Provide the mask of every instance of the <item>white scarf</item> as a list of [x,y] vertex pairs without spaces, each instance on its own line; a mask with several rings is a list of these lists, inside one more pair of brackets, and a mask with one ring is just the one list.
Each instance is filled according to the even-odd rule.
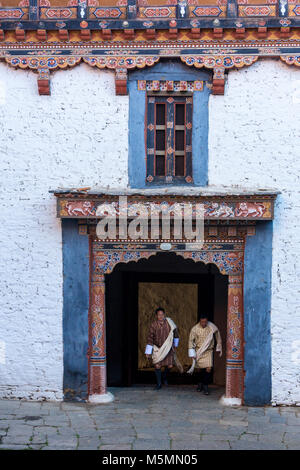
[[176,325],[173,321],[173,320],[168,317],[166,319],[171,328],[168,336],[163,344],[160,348],[155,345],[153,347],[152,359],[154,364],[155,364],[163,360],[167,355],[172,347],[173,343],[174,330],[176,329]]

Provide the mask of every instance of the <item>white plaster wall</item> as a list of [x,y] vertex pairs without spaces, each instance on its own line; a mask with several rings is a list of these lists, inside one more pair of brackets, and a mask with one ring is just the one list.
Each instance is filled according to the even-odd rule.
[[[0,397],[15,397],[61,399],[63,367],[62,346],[62,252],[60,223],[55,217],[55,199],[47,190],[60,187],[100,186],[110,188],[127,188],[128,126],[128,97],[115,96],[113,72],[93,69],[83,64],[70,70],[54,72],[51,79],[51,96],[38,96],[35,73],[10,68],[0,62],[0,186],[1,208],[0,230],[1,250],[0,283]],[[273,403],[300,404],[299,370],[300,366],[300,329],[299,298],[295,291],[298,287],[299,245],[299,119],[300,113],[299,70],[273,60],[265,60],[238,71],[230,71],[224,96],[211,96],[209,104],[210,125],[209,138],[209,184],[221,186],[272,187],[283,191],[276,202],[273,242],[272,323]]]
[[229,72],[224,96],[211,96],[209,106],[209,185],[237,185],[246,187],[275,188],[282,192],[276,201],[273,237],[272,294],[271,309],[272,359],[272,401],[278,404],[300,404],[300,322],[299,291],[300,239],[299,235],[300,205],[299,199],[300,151],[300,70],[295,67],[288,67],[284,63],[270,59],[258,62],[248,68]]
[[106,187],[127,187],[128,123],[128,97],[115,96],[113,72],[95,70],[83,64],[73,69],[54,72],[51,82],[51,96],[38,96],[36,76],[33,72],[12,69],[0,62],[0,190],[1,206],[0,229],[1,250],[0,285],[0,397],[23,397],[35,399],[62,399],[63,360],[62,329],[62,247],[60,222],[56,218],[55,198],[47,192],[58,187],[79,187],[99,185]]

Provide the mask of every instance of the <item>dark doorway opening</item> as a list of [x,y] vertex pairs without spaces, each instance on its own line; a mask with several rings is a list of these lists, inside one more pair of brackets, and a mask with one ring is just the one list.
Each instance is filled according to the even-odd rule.
[[[187,341],[189,330],[198,320],[201,313],[205,312],[210,320],[217,324],[221,332],[224,353],[222,359],[215,355],[214,364],[214,369],[211,375],[213,382],[219,385],[225,385],[226,320],[227,310],[227,287],[228,277],[221,274],[215,265],[187,260],[173,253],[159,253],[147,259],[142,259],[137,262],[121,263],[117,265],[112,273],[106,276],[106,338],[107,360],[107,376],[108,386],[130,386],[134,384],[142,384],[153,383],[153,369],[150,364],[145,363],[144,351],[145,333],[149,326],[154,314],[154,306],[163,306],[166,310],[166,314],[175,321],[171,306],[176,309],[176,303],[181,303],[176,321],[181,339],[180,346],[181,361],[186,370],[191,361],[187,356]],[[190,376],[185,373],[181,374],[173,367],[169,380],[170,384],[191,384],[196,382],[195,376]],[[184,302],[184,295],[188,295],[189,301]],[[187,304],[187,310],[183,307]],[[149,302],[149,311],[147,307]]]

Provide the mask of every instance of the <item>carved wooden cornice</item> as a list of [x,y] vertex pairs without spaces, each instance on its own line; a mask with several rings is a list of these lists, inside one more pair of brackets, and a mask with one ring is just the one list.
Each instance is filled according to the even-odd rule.
[[[239,17],[232,14],[233,4],[236,8],[236,15],[241,14],[247,6],[244,0],[237,2],[230,0],[223,2],[225,6],[221,17],[194,18],[191,16],[197,7],[188,6],[189,15],[182,19],[175,5],[173,18],[148,19],[140,17],[142,13],[135,11],[136,1],[126,0],[122,20],[110,18],[97,21],[92,20],[89,15],[94,15],[97,8],[88,6],[86,2],[80,2],[80,7],[37,7],[37,0],[21,0],[29,4],[29,8],[19,7],[11,10],[11,17],[8,9],[0,8],[0,58],[12,66],[24,69],[28,68],[38,73],[38,89],[40,94],[50,94],[50,71],[74,66],[82,62],[97,68],[108,68],[116,71],[116,94],[127,94],[127,72],[134,69],[152,66],[162,58],[180,59],[188,66],[212,70],[212,94],[223,94],[227,70],[251,65],[259,59],[268,57],[280,59],[288,65],[300,66],[300,6],[289,7],[284,14],[279,12],[279,5],[283,12],[283,0],[276,6],[272,0],[267,1],[271,4],[266,8],[256,7],[258,17]],[[73,10],[63,21],[54,16],[62,14],[61,10]],[[36,3],[35,12],[31,5],[32,1]],[[212,6],[211,12],[204,10],[208,14],[214,15]],[[260,12],[270,15],[262,18]],[[27,16],[21,12],[27,8]],[[271,10],[280,16],[274,16]],[[178,0],[178,7],[183,2]]]

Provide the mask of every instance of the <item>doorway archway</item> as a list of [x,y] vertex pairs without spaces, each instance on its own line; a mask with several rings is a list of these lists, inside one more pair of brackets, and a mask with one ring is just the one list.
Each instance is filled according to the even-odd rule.
[[[88,387],[89,399],[93,402],[109,400],[110,398],[107,392],[106,330],[105,323],[105,312],[106,308],[105,293],[105,276],[113,271],[114,267],[121,263],[137,262],[142,259],[148,259],[160,252],[159,247],[148,243],[136,244],[119,243],[107,245],[100,243],[97,238],[90,237],[90,260],[91,272],[89,322],[89,373]],[[196,263],[200,261],[205,264],[211,263],[216,265],[221,273],[228,276],[227,327],[226,354],[226,398],[236,399],[237,403],[242,403],[243,398],[243,274],[244,238],[227,241],[223,240],[218,244],[215,239],[205,241],[203,248],[199,251],[188,251],[185,245],[179,246],[172,250],[175,255]]]
[[[166,312],[175,322],[179,330],[180,340],[177,355],[186,372],[191,364],[191,360],[188,356],[187,347],[190,329],[199,321],[200,314],[205,312],[210,320],[216,323],[220,329],[224,345],[226,345],[227,292],[228,276],[221,274],[216,265],[199,262],[195,263],[173,253],[159,253],[147,259],[141,259],[137,262],[121,263],[117,264],[111,273],[105,276],[106,288],[106,324],[107,354],[107,380],[108,386],[128,386],[140,383],[153,383],[153,368],[147,359],[144,353],[148,329],[151,322],[156,308],[161,305]],[[225,386],[225,353],[220,359],[218,353],[215,357],[212,378],[213,383],[220,386]],[[195,379],[187,374],[179,374],[176,368],[172,368],[170,384],[189,384],[194,383]]]

